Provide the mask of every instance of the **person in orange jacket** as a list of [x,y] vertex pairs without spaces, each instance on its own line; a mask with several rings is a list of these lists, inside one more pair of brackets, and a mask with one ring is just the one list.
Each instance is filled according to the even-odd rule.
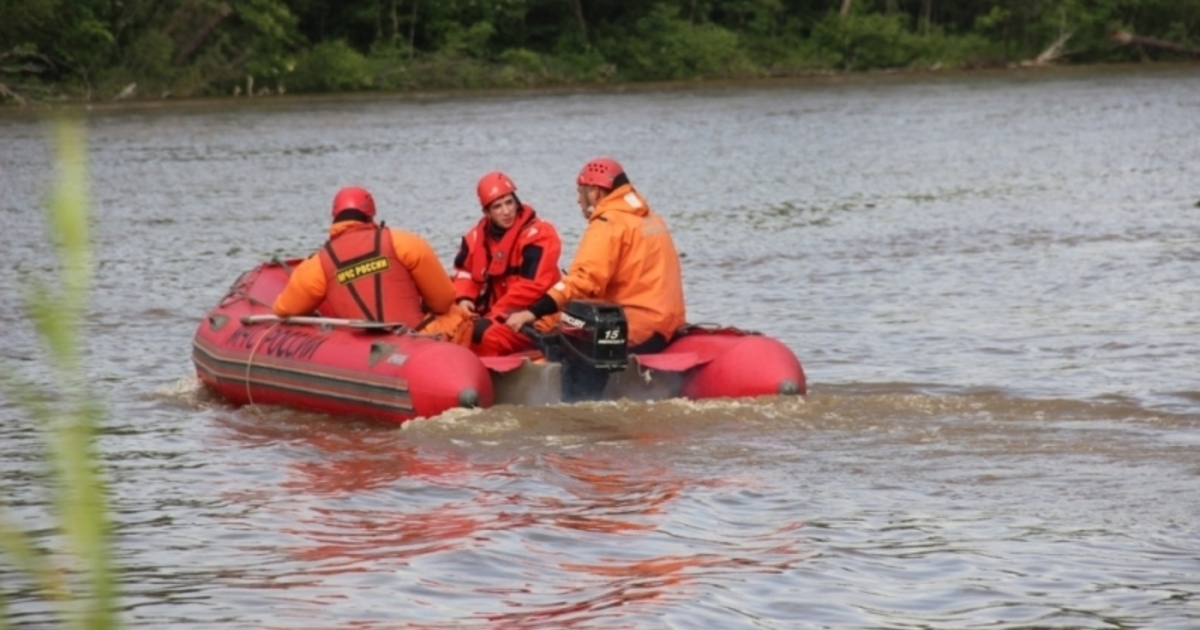
[[320,307],[328,317],[400,323],[417,332],[441,335],[460,345],[468,345],[470,336],[470,314],[454,303],[454,287],[432,247],[418,235],[375,223],[376,209],[372,195],[365,188],[350,186],[341,189],[334,198],[331,212],[333,221],[328,240],[323,247],[295,268],[287,284],[272,305],[274,314],[281,317],[310,314]]
[[[473,326],[472,349],[481,356],[495,356],[534,349],[533,340],[501,324],[513,312],[528,308],[562,277],[557,264],[561,251],[561,240],[554,226],[537,216],[533,208],[521,202],[516,194],[517,187],[507,175],[496,170],[484,175],[477,184],[477,193],[484,216],[462,239],[454,264],[455,271],[453,278],[458,304],[478,316]],[[535,322],[535,328],[544,332],[553,327],[558,317],[549,315]]]
[[667,346],[686,321],[680,260],[667,226],[633,187],[620,164],[610,158],[598,158],[586,163],[577,178],[578,202],[588,223],[575,256],[566,275],[528,309],[511,315],[506,322],[511,329],[518,330],[535,319],[560,310],[568,300],[583,298],[597,299],[618,304],[623,308],[628,325],[629,352],[642,354],[660,352]]

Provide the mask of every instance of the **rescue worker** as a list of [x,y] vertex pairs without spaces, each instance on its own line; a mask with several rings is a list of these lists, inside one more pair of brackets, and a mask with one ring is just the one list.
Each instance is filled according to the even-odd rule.
[[469,345],[470,315],[454,303],[454,287],[432,247],[418,235],[375,223],[376,209],[372,195],[365,188],[350,186],[341,189],[334,198],[331,212],[333,221],[326,244],[295,268],[286,286],[273,303],[273,313],[281,317],[309,314],[324,303],[324,315],[338,318],[400,323],[419,333],[439,334],[460,345]]
[[641,354],[660,352],[667,346],[686,319],[680,261],[667,226],[633,187],[620,164],[609,158],[598,158],[586,163],[577,179],[578,203],[588,223],[575,256],[565,276],[528,309],[511,315],[506,322],[511,329],[519,330],[533,320],[558,311],[571,299],[590,298],[615,303],[623,307],[628,326],[629,353]]
[[[477,183],[477,193],[484,217],[464,236],[454,263],[455,270],[453,279],[458,305],[477,315],[473,328],[472,349],[481,356],[495,356],[535,349],[532,339],[501,324],[510,314],[528,308],[561,278],[558,262],[561,251],[561,240],[554,226],[537,216],[533,208],[522,203],[516,195],[517,187],[506,174],[496,171],[485,174]],[[552,328],[557,320],[556,316],[548,315],[535,322],[535,328],[543,332]]]

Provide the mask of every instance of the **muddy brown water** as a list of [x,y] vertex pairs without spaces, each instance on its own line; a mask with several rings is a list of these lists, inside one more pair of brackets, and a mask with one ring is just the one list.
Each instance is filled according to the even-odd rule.
[[[92,112],[88,120],[95,266],[85,351],[92,388],[108,409],[98,443],[112,495],[126,624],[138,628],[1028,628],[1194,628],[1200,620],[1200,71],[1186,67],[1154,71],[1102,70],[696,87],[619,93],[290,101]],[[371,188],[386,222],[425,234],[448,265],[461,235],[479,215],[473,192],[478,175],[499,167],[515,178],[521,198],[558,226],[570,255],[582,229],[572,180],[585,159],[615,155],[674,232],[683,260],[690,321],[732,324],[777,336],[797,352],[809,376],[808,397],[706,402],[604,403],[454,412],[400,429],[273,408],[232,408],[199,390],[189,359],[194,327],[239,273],[272,256],[303,256],[321,243],[333,192],[351,182]],[[46,385],[52,380],[21,299],[27,278],[51,278],[55,263],[38,208],[53,174],[45,126],[29,116],[0,116],[0,244],[7,257],[0,278],[0,367]],[[0,449],[7,509],[16,522],[39,528],[49,522],[40,434],[13,401],[3,398]],[[0,585],[18,627],[43,627],[48,614],[5,564]]]

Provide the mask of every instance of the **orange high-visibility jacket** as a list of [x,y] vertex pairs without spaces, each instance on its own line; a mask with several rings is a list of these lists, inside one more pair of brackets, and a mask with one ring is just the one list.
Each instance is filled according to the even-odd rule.
[[[449,311],[454,301],[454,286],[429,243],[416,234],[392,228],[381,228],[388,233],[397,263],[410,274],[421,300],[430,312],[441,315]],[[273,304],[273,312],[278,316],[306,315],[314,311],[325,299],[329,292],[329,274],[322,249],[295,267],[287,285]],[[335,241],[344,233],[372,225],[354,221],[344,221],[331,225],[330,240]],[[331,317],[356,318],[364,317],[359,308],[349,312],[327,313]],[[420,322],[403,321],[406,325],[415,326]]]
[[591,298],[616,303],[623,307],[629,328],[629,345],[634,346],[646,342],[656,331],[669,341],[686,320],[680,261],[666,224],[631,186],[627,184],[614,190],[596,205],[566,276],[547,293],[560,308],[570,299]]

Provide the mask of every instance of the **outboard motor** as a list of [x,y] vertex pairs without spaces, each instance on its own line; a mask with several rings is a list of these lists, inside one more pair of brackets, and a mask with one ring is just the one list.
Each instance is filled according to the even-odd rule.
[[559,327],[559,357],[562,362],[562,397],[565,402],[575,402],[583,400],[598,400],[602,397],[610,373],[625,370],[628,362],[628,326],[623,310],[619,305],[595,300],[574,300],[567,303],[562,311]]

